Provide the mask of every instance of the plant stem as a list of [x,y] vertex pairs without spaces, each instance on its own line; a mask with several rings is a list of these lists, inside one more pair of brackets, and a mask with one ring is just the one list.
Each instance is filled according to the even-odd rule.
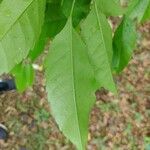
[[75,2],[75,0],[73,0],[72,6],[70,14],[70,16],[72,16],[74,8]]

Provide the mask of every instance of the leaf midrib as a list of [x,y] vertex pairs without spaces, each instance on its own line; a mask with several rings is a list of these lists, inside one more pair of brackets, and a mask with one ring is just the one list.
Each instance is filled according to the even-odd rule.
[[32,0],[29,4],[25,9],[15,21],[5,33],[0,40],[0,43],[8,33],[13,27],[22,16],[26,11],[32,4],[35,0]]
[[[107,50],[105,44],[105,42],[101,28],[102,25],[101,24],[99,20],[99,15],[96,1],[94,0],[94,5],[97,19],[99,27],[100,33],[101,31],[102,38],[102,42],[104,46],[105,50],[105,54],[107,58],[106,64],[107,62],[107,66],[109,66],[108,68],[110,73],[111,73],[110,67],[108,54],[107,55]],[[112,82],[113,80],[111,76]]]
[[61,0],[61,7],[63,5],[64,1],[65,0]]
[[[83,148],[82,142],[82,139],[80,127],[79,122],[78,112],[76,99],[77,95],[76,97],[76,93],[75,86],[76,88],[75,79],[74,67],[75,69],[73,54],[73,30],[71,25],[70,26],[71,41],[70,46],[71,51],[70,55],[72,67],[71,66],[72,70],[71,69],[72,73],[72,82],[73,96],[73,100],[75,105],[76,119],[78,126],[78,130],[79,134],[78,132],[80,139],[80,144]],[[72,19],[70,18],[71,19],[70,21],[72,24]]]

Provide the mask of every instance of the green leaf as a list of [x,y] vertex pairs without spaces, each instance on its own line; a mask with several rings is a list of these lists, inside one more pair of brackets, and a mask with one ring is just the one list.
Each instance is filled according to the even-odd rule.
[[51,3],[56,4],[60,3],[61,0],[47,0],[47,3]]
[[146,21],[150,19],[150,0],[149,1],[149,3],[144,15],[142,19],[142,22]]
[[8,72],[17,64],[21,62],[23,58],[25,58],[28,54],[29,50],[33,48],[35,44],[35,43],[39,37],[44,18],[45,4],[45,0],[3,0],[1,4],[0,5],[0,74],[4,72]]
[[[75,3],[72,18],[73,16],[73,25],[76,26],[78,25],[83,18],[85,18],[90,9],[90,6],[91,0],[76,0]],[[73,0],[62,0],[62,8],[64,13],[67,18],[70,16],[70,12],[72,7],[72,4]]]
[[137,36],[136,31],[136,20],[139,22],[141,22],[147,8],[150,0],[135,0],[131,2],[128,10],[126,14],[118,28],[115,33],[113,40],[113,51],[114,49],[113,60],[112,65],[115,72],[120,73],[127,65],[132,57],[133,51],[136,45],[136,40]]
[[68,138],[76,145],[79,150],[85,150],[86,144],[87,143],[88,129],[89,114],[92,107],[95,101],[94,95],[95,87],[95,83],[93,71],[89,63],[88,56],[86,49],[86,47],[80,37],[72,27],[72,21],[70,17],[65,27],[56,37],[52,43],[51,47],[46,63],[46,78],[47,82],[46,87],[47,87],[48,97],[52,110],[52,112],[61,130],[67,138]]
[[[99,8],[102,12],[108,16],[116,16],[121,15],[125,13],[126,9],[122,7],[120,3],[115,1],[116,0],[95,0],[97,1],[96,2],[99,6]],[[94,1],[96,1],[94,0],[92,0]]]
[[127,18],[125,17],[120,25],[116,31],[113,40],[113,46],[114,50],[113,61],[113,66],[114,70],[118,73],[122,71],[126,66],[130,60],[132,56],[134,48],[135,48],[136,44],[136,36],[137,38],[136,29],[136,22],[129,18]]
[[51,4],[47,4],[47,8],[45,14],[46,12],[45,16],[45,20],[40,37],[38,41],[35,45],[34,49],[30,51],[29,55],[28,56],[33,62],[44,50],[45,45],[47,40],[50,38],[52,38],[58,34],[62,29],[64,27],[67,20],[67,18],[63,15],[60,5],[56,3],[49,3]]
[[28,55],[28,58],[30,58],[32,62],[41,54],[44,50],[45,45],[48,38],[47,34],[46,25],[44,24],[43,28],[42,26],[42,31],[38,41],[36,43],[33,49],[31,50],[30,51]]
[[131,20],[138,19],[136,20],[140,23],[145,15],[146,15],[147,11],[150,11],[148,9],[150,2],[150,0],[134,0],[131,4],[132,7],[130,8],[126,15],[127,16],[131,19],[133,19]]
[[113,92],[116,92],[116,88],[114,83],[112,74],[111,70],[112,54],[113,50],[112,49],[112,34],[111,29],[108,23],[106,18],[100,11],[99,6],[97,3],[97,1],[94,1],[92,9],[90,13],[86,19],[82,26],[82,34],[85,41],[88,47],[88,51],[91,63],[93,67],[95,72],[95,76],[96,80],[100,86],[105,88]]
[[17,65],[16,65],[11,72],[15,78],[15,80],[17,88],[18,91],[21,92],[25,91],[28,87],[32,86],[32,85],[34,81],[34,79],[35,73],[32,67],[32,64],[27,64],[21,63]]
[[66,23],[67,19],[65,15],[63,14],[62,9],[60,5],[61,4],[57,4],[53,3],[51,4],[47,4],[46,14],[45,19],[45,26],[47,31],[45,32],[49,34],[46,35],[52,38],[56,35],[62,30]]

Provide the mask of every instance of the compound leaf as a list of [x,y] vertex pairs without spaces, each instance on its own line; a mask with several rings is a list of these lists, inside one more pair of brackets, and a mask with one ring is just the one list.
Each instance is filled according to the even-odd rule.
[[86,47],[82,41],[80,37],[72,27],[72,20],[70,17],[63,30],[57,35],[52,43],[46,63],[46,71],[47,87],[48,97],[53,114],[60,128],[66,137],[70,139],[77,147],[80,150],[85,150],[86,142],[87,144],[88,128],[89,114],[92,107],[95,101],[94,95],[95,87],[95,83],[93,71],[89,63],[88,55],[86,51]]
[[29,50],[34,47],[35,43],[39,37],[44,18],[45,4],[45,0],[3,0],[1,4],[0,5],[0,74],[4,72],[9,72],[15,65],[20,63],[24,57],[25,58],[28,54]]
[[88,47],[88,51],[91,62],[91,63],[93,66],[95,73],[96,80],[100,86],[105,88],[113,92],[116,92],[116,87],[114,83],[112,74],[111,70],[112,54],[113,50],[112,49],[112,34],[111,29],[109,25],[105,16],[98,10],[100,10],[96,0],[94,0],[93,6],[91,11],[82,26],[82,34],[85,41]]

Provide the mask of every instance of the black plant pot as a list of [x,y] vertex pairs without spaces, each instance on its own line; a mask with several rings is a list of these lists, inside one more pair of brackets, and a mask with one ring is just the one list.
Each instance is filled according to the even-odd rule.
[[0,124],[0,140],[2,140],[6,141],[8,137],[8,131],[6,127],[2,124]]
[[16,88],[16,86],[14,80],[5,80],[3,81],[4,80],[0,81],[0,92],[8,91],[13,90],[17,89]]

